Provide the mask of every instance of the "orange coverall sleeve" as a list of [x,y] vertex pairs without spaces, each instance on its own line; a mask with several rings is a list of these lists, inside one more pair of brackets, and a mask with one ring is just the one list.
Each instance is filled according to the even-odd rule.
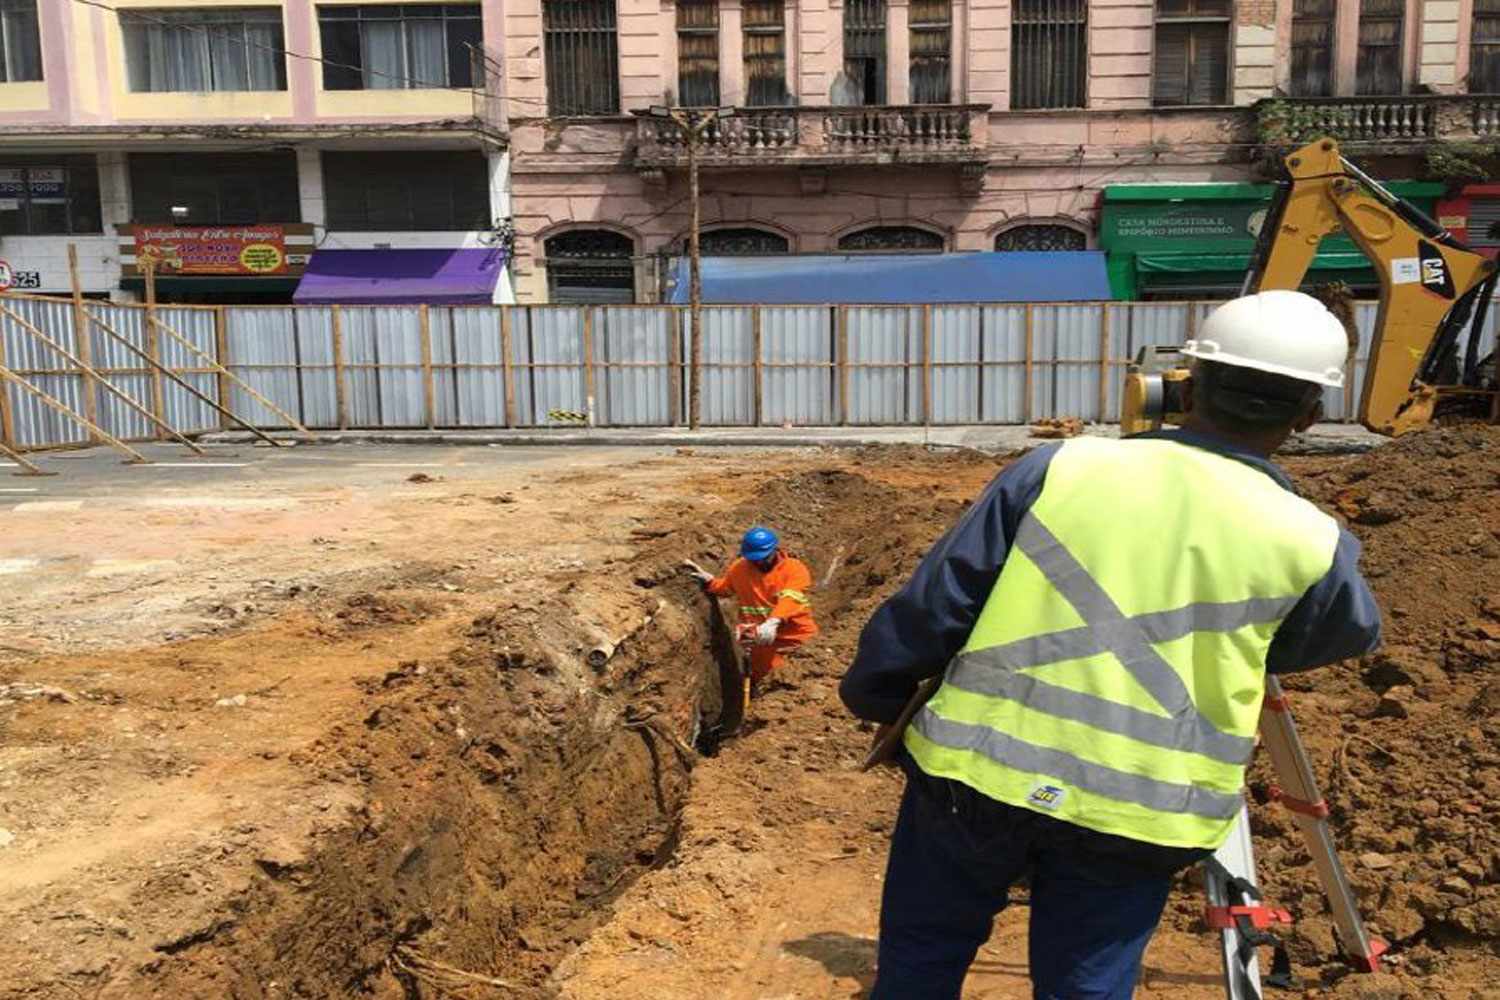
[[715,578],[704,587],[707,593],[716,596],[730,596],[734,592],[730,577],[733,569],[739,560],[735,560],[725,571],[721,576]]
[[812,585],[811,574],[806,565],[798,561],[793,561],[787,568],[773,607],[770,616],[785,621],[797,615],[805,615],[810,613],[810,592]]

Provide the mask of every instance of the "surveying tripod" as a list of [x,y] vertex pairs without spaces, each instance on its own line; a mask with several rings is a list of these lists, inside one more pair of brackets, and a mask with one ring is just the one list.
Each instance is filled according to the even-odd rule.
[[[1327,822],[1328,813],[1278,679],[1268,674],[1259,731],[1280,785],[1272,789],[1272,798],[1291,812],[1315,866],[1346,958],[1360,971],[1376,972],[1387,944],[1367,934]],[[1257,949],[1261,944],[1277,946],[1268,984],[1291,989],[1291,968],[1284,949],[1267,931],[1276,924],[1291,923],[1290,913],[1266,906],[1258,889],[1247,808],[1242,808],[1228,841],[1203,865],[1208,903],[1205,914],[1209,927],[1220,931],[1226,992],[1230,1000],[1261,1000],[1262,992]]]

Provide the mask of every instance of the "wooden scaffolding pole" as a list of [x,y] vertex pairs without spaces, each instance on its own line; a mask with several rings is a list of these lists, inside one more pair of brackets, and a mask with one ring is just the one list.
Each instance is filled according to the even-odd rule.
[[58,473],[43,470],[16,451],[0,442],[0,455],[12,460],[25,471],[15,475],[43,476],[54,476]]
[[[160,430],[200,456],[206,452],[120,389],[111,383],[80,357],[69,351],[45,333],[5,305],[0,304],[0,312],[81,370],[88,381],[103,388],[150,421]],[[88,330],[86,320],[79,336],[80,341],[86,338]],[[85,412],[85,416],[92,422],[97,423],[97,416]],[[91,394],[85,396],[86,401],[90,398]]]
[[107,443],[129,455],[131,464],[139,464],[150,463],[147,458],[110,434],[93,422],[27,381],[7,367],[0,365],[0,377],[8,381],[38,398],[44,405],[66,416],[93,433]]
[[151,359],[159,364],[150,377],[152,408],[159,422],[165,422],[166,413],[164,384],[162,373],[167,368],[160,364],[162,356],[157,332],[155,274],[157,258],[147,254],[140,259],[145,281],[146,352]]
[[83,298],[76,245],[70,242],[67,248],[72,300],[72,311],[77,353],[81,361],[78,365],[84,372],[83,412],[86,417],[97,422],[98,393],[97,388],[100,383],[92,367],[92,344],[83,310]]
[[98,316],[89,311],[88,317],[91,322],[137,357],[141,358],[153,370],[161,373],[205,404],[274,447],[282,446],[281,442],[276,441],[249,422],[240,417],[231,410],[190,384],[175,373],[165,368]]
[[175,330],[152,315],[148,315],[148,322],[150,326],[166,334],[202,361],[219,375],[228,378],[254,399],[288,422],[289,425],[311,438],[317,438],[314,433],[251,386]]

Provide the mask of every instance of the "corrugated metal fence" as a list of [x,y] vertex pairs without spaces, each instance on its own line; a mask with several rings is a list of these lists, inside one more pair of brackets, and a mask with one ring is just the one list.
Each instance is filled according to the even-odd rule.
[[[681,306],[601,306],[429,307],[158,307],[158,319],[311,429],[535,427],[574,423],[591,412],[598,426],[658,426],[684,423],[687,413],[688,315]],[[1115,421],[1125,363],[1143,346],[1182,343],[1215,302],[889,306],[705,306],[702,421],[706,426],[877,425],[1019,423],[1053,416]],[[260,427],[285,426],[285,421],[169,336],[148,345],[144,307],[88,302],[85,309],[140,349],[155,349],[161,362],[204,394]],[[76,410],[83,412],[86,381],[76,369],[9,316],[0,314],[0,362]],[[9,443],[22,449],[86,442],[88,433],[12,383],[0,390],[0,414]],[[153,372],[115,338],[91,323],[90,356],[103,378],[150,406]],[[73,302],[14,294],[0,301],[71,351],[78,351]],[[222,426],[221,415],[179,386],[163,378],[163,404],[167,422],[187,433]],[[1375,315],[1374,303],[1356,305],[1362,343],[1347,392],[1331,393],[1326,403],[1332,419],[1352,419]],[[96,401],[99,425],[122,439],[151,438],[153,427],[103,391]],[[1493,349],[1497,309],[1491,309],[1484,351]]]

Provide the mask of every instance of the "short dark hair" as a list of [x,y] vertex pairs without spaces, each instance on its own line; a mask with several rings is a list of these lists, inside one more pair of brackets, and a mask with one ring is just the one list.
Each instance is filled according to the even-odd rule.
[[1228,432],[1255,433],[1291,426],[1320,400],[1323,388],[1315,383],[1267,372],[1200,359],[1193,367],[1193,402],[1212,423]]

